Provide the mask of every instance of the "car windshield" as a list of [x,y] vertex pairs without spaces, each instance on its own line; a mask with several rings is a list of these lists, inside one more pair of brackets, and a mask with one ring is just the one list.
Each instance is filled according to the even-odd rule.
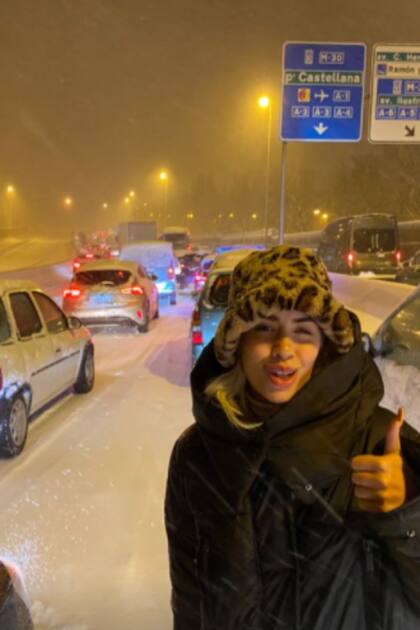
[[398,363],[404,365],[413,365],[420,369],[420,295],[418,295],[406,304],[388,323],[382,332],[381,339],[381,354],[391,358]]
[[105,269],[101,270],[96,270],[82,271],[74,275],[74,281],[76,284],[89,286],[100,285],[119,286],[128,283],[132,276],[132,275],[129,271],[120,269]]

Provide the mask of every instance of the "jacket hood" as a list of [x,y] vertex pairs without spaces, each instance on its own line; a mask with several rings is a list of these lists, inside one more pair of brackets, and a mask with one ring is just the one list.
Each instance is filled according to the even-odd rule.
[[229,489],[235,503],[248,492],[264,460],[295,490],[303,487],[329,485],[332,478],[342,476],[344,472],[350,472],[349,461],[355,443],[363,433],[383,394],[383,384],[379,372],[370,356],[365,351],[362,343],[360,325],[356,316],[350,313],[354,328],[355,344],[347,354],[340,355],[329,364],[321,368],[289,402],[278,406],[278,410],[263,426],[252,430],[238,429],[231,424],[217,403],[205,396],[204,389],[209,381],[227,370],[220,365],[215,356],[212,342],[205,348],[191,374],[193,401],[193,413],[202,439],[215,465],[225,488]]

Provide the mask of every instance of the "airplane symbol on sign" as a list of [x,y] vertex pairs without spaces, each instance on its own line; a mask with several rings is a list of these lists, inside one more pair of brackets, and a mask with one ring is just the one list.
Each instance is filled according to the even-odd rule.
[[406,134],[405,132],[405,137],[414,137],[415,135],[415,126],[411,127],[410,128],[407,124],[405,127]]
[[315,98],[319,99],[322,104],[325,99],[329,98],[329,94],[324,92],[322,88],[321,91],[317,93],[314,94]]

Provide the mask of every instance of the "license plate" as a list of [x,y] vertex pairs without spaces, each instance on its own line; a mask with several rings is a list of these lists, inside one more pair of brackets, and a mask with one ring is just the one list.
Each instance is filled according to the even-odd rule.
[[108,294],[98,294],[90,296],[90,302],[94,304],[111,304],[113,300],[112,299],[112,295]]

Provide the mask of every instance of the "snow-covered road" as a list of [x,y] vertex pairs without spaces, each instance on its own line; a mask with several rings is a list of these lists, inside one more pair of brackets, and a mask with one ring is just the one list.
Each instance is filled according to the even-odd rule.
[[97,380],[93,392],[83,397],[68,396],[32,423],[26,448],[17,460],[0,460],[0,554],[16,562],[22,569],[27,582],[37,629],[64,628],[75,630],[112,630],[116,629],[169,630],[171,626],[166,539],[163,524],[163,498],[167,464],[171,447],[177,436],[192,421],[188,383],[189,365],[188,326],[192,303],[187,297],[178,306],[163,308],[161,318],[153,323],[148,334],[102,332],[96,335]]

